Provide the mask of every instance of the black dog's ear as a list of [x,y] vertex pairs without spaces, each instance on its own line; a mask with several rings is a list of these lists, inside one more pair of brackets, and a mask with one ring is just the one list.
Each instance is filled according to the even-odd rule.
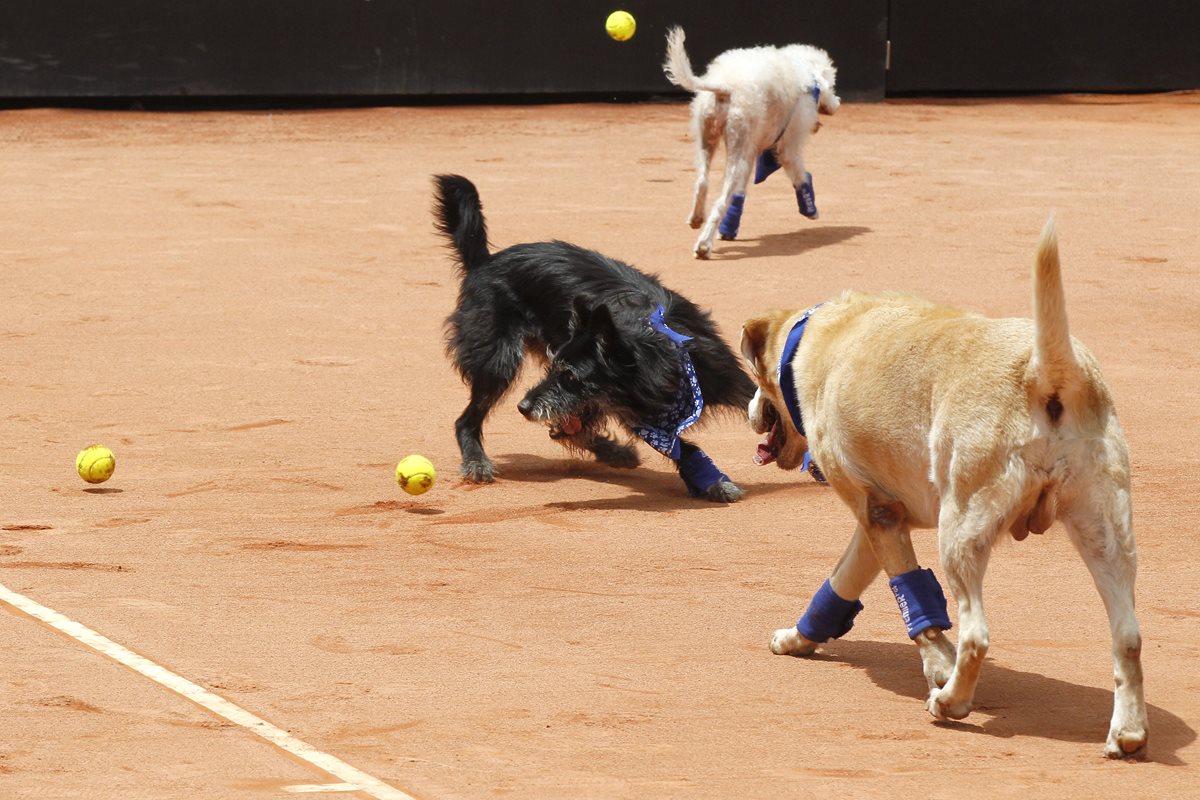
[[590,324],[590,329],[597,339],[599,350],[606,359],[612,360],[626,352],[625,342],[608,306],[601,303],[592,310]]
[[582,329],[589,329],[591,326],[592,310],[587,304],[586,300],[581,296],[575,296],[573,303],[573,313],[570,325],[570,331],[572,334],[576,331]]

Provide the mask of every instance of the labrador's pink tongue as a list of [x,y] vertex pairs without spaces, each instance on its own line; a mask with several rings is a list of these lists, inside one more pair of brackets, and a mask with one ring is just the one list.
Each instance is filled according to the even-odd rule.
[[753,460],[755,464],[760,466],[768,464],[774,461],[777,456],[777,450],[774,444],[774,429],[767,434],[766,439],[758,444],[756,450]]

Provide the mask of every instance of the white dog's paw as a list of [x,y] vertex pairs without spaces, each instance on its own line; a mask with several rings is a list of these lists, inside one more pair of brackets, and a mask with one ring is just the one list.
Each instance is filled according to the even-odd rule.
[[933,689],[930,693],[927,703],[927,709],[931,715],[940,720],[961,720],[968,716],[971,710],[971,702],[955,703],[945,689]]
[[694,248],[694,255],[696,259],[707,260],[711,254],[712,250],[712,243],[708,241],[702,240],[697,242]]
[[1144,725],[1140,726],[1127,726],[1119,729],[1115,728],[1109,732],[1104,751],[1107,758],[1113,759],[1144,760],[1146,755],[1148,735]]
[[810,655],[816,651],[818,645],[802,636],[794,626],[790,628],[779,629],[774,632],[770,645],[771,652],[777,655],[784,655],[803,656]]

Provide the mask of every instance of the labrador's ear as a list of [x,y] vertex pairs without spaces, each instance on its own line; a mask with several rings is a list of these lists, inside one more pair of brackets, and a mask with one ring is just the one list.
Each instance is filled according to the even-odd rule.
[[748,319],[742,327],[741,346],[741,352],[751,372],[756,378],[760,376],[767,340],[772,328],[772,317],[765,316]]

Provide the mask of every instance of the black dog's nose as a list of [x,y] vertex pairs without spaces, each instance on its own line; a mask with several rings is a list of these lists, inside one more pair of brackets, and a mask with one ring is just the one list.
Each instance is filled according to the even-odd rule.
[[533,403],[526,398],[519,402],[517,407],[519,412],[526,418],[529,419],[533,408]]

